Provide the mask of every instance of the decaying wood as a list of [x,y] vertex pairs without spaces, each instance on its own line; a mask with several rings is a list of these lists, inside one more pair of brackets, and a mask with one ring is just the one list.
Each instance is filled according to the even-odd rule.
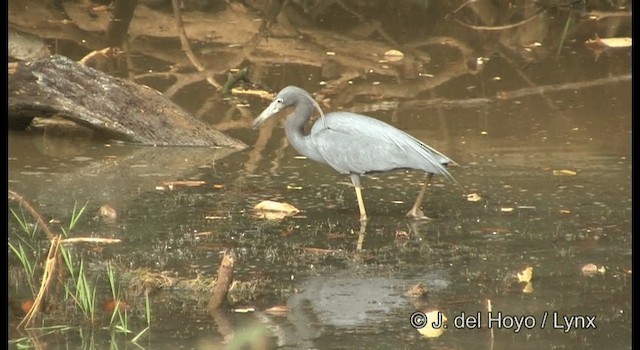
[[210,299],[208,307],[209,311],[213,313],[214,311],[219,309],[223,305],[227,298],[227,294],[233,280],[234,261],[235,259],[233,252],[226,252],[222,259],[218,272],[217,279],[214,288],[212,297]]
[[190,115],[157,91],[148,87],[110,76],[64,57],[58,55],[31,61],[18,62],[9,76],[9,125],[21,125],[35,116],[47,116],[56,115],[90,128],[112,138],[151,145],[214,146],[245,148],[245,144],[223,134]]

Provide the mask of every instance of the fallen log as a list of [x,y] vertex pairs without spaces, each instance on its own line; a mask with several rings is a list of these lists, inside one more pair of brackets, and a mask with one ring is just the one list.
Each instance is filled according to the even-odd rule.
[[9,111],[8,115],[10,128],[25,128],[36,117],[58,116],[87,127],[107,137],[149,145],[186,146],[219,146],[239,148],[247,148],[245,144],[218,131],[192,116],[170,100],[154,89],[122,79],[114,77],[76,62],[64,56],[55,55],[49,57],[15,63],[9,65]]

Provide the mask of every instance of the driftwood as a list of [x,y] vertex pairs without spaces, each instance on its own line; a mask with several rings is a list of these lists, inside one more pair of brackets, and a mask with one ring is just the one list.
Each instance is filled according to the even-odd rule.
[[90,128],[112,138],[151,145],[214,146],[222,146],[238,148],[247,148],[244,143],[223,134],[195,118],[155,90],[148,87],[110,76],[64,57],[56,55],[31,61],[27,61],[11,64],[9,71],[9,127],[25,127],[36,116],[43,117],[56,115]]
[[227,294],[233,280],[233,276],[235,256],[234,252],[226,252],[222,259],[218,272],[217,280],[213,290],[213,293],[210,299],[208,307],[209,311],[213,313],[215,310],[219,310],[222,305],[224,304],[227,299]]

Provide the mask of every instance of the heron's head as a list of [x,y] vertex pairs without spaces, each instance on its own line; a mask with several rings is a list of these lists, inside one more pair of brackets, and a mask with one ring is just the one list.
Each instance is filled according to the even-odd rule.
[[257,129],[268,119],[277,114],[281,111],[287,107],[292,106],[296,104],[299,96],[309,95],[306,91],[294,86],[287,86],[278,93],[274,99],[266,109],[253,121],[252,128]]

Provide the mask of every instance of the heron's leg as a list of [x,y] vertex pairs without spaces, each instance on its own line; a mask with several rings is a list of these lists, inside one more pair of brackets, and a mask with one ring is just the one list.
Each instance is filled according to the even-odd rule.
[[361,222],[366,221],[368,220],[365,208],[361,190],[360,181],[359,175],[357,174],[351,173],[353,174],[350,174],[353,185],[354,185],[357,197],[360,214],[360,220]]
[[434,173],[427,173],[425,182],[422,187],[414,204],[410,211],[407,213],[407,217],[414,219],[419,219],[421,220],[426,219],[430,219],[429,217],[425,216],[420,207],[424,196],[428,187],[430,187],[430,183]]

